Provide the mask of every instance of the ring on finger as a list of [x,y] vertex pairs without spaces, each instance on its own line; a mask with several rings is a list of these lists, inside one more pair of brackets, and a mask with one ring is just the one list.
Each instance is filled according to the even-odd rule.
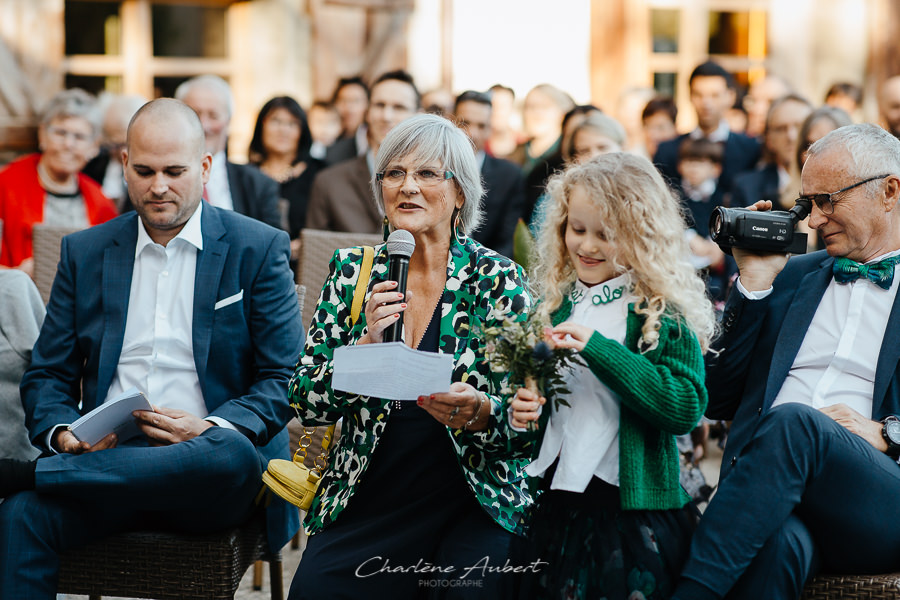
[[456,406],[450,411],[448,421],[452,421],[455,417],[460,411],[460,406]]

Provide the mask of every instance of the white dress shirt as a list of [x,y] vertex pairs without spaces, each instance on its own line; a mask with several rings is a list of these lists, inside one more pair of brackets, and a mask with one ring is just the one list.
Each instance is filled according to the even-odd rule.
[[[900,276],[895,276],[891,288],[886,291],[864,277],[843,285],[832,279],[824,293],[818,307],[809,307],[815,313],[790,370],[772,406],[792,402],[802,403],[817,409],[840,403],[871,419],[876,367],[889,316],[897,293]],[[764,298],[772,291],[748,292],[738,280],[738,290],[750,300]],[[869,263],[900,254],[895,251],[878,257]]]
[[234,210],[233,201],[228,180],[227,165],[227,160],[224,151],[216,153],[213,157],[209,180],[206,185],[206,194],[210,204],[217,207],[229,210]]
[[[563,376],[569,392],[564,398],[571,406],[560,405],[559,409],[544,407],[552,411],[546,426],[539,455],[525,470],[531,476],[541,476],[559,459],[550,488],[583,493],[594,475],[613,485],[619,484],[619,442],[620,400],[587,366],[577,365]],[[578,280],[572,295],[573,309],[567,321],[594,329],[607,338],[621,343],[625,340],[628,303],[635,301],[630,292],[630,277],[627,273],[589,288]],[[620,297],[604,304],[618,288]]]
[[719,124],[716,130],[707,135],[698,127],[691,131],[689,135],[692,139],[707,139],[712,142],[725,143],[730,135],[730,128],[726,120],[722,119]]

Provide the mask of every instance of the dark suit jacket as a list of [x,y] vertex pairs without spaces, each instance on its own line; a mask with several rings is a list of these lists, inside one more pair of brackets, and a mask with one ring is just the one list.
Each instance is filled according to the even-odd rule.
[[326,153],[324,161],[328,166],[331,166],[351,159],[359,155],[359,150],[357,146],[355,134],[354,136],[341,138],[337,140],[330,146],[326,149]]
[[[760,158],[761,150],[759,142],[755,139],[742,134],[731,132],[725,143],[722,170],[715,196],[721,198],[730,191],[734,177],[739,173],[753,169]],[[683,134],[672,140],[660,143],[653,161],[662,174],[677,193],[682,193],[679,174],[677,169],[679,147],[683,140],[687,138],[690,134]]]
[[107,148],[101,147],[96,156],[87,163],[81,172],[89,177],[102,186],[107,167],[111,159],[110,151]]
[[[726,476],[755,431],[761,417],[769,411],[794,361],[819,303],[832,278],[833,259],[823,251],[792,257],[775,280],[772,293],[763,300],[747,300],[735,288],[730,295],[723,314],[723,333],[714,346],[722,352],[716,357],[710,354],[707,363],[707,384],[710,400],[706,415],[714,419],[733,420],[721,468],[721,478]],[[873,397],[873,419],[880,419],[887,415],[900,413],[900,344],[896,343],[900,335],[900,294],[892,307],[877,364]]]
[[507,257],[512,257],[513,247],[513,237],[516,225],[521,216],[525,199],[524,182],[520,168],[512,162],[486,155],[482,168],[482,175],[485,186],[485,194],[482,204],[484,215],[483,223],[472,235],[479,243]]
[[525,198],[521,216],[526,223],[531,224],[534,216],[534,210],[545,191],[547,182],[552,175],[565,167],[565,162],[559,149],[538,162],[525,176]]
[[747,207],[759,200],[770,200],[777,209],[780,200],[778,167],[770,162],[761,167],[753,170],[738,174],[735,178],[732,185],[730,207]]
[[[197,255],[192,336],[194,358],[203,397],[210,414],[229,421],[257,447],[263,466],[272,458],[289,458],[286,424],[295,415],[287,401],[287,385],[304,340],[292,273],[288,265],[290,252],[288,235],[236,213],[205,205],[200,216],[204,248]],[[122,348],[134,263],[138,215],[132,212],[100,225],[63,238],[59,266],[41,332],[33,352],[31,365],[23,378],[21,390],[31,442],[42,446],[49,429],[61,423],[70,423],[103,402],[113,379]],[[274,502],[270,511],[270,543],[279,549],[298,527],[297,511]],[[216,302],[244,291],[243,299],[215,310]]]
[[366,156],[362,155],[325,169],[316,176],[313,184],[306,216],[306,227],[315,229],[361,233],[382,233],[383,218],[375,202],[371,188],[371,177],[367,163]]
[[251,217],[278,229],[282,228],[281,212],[279,208],[279,188],[276,182],[251,165],[244,165],[227,162],[227,169],[228,181],[234,209],[238,213]]

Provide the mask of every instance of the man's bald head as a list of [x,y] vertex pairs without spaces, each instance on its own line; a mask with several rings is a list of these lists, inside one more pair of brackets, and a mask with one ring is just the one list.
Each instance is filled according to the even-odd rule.
[[200,120],[194,110],[179,100],[168,98],[160,98],[144,104],[135,114],[129,123],[126,144],[130,146],[133,135],[138,131],[146,127],[157,128],[164,128],[173,134],[182,136],[182,142],[195,149],[199,156],[205,151],[205,136]]
[[212,158],[205,148],[203,129],[195,112],[182,102],[174,99],[158,99],[147,104],[136,113],[128,127],[126,148],[123,155],[126,182],[130,198],[148,234],[155,242],[164,245],[178,234],[196,210],[201,201],[204,185],[208,181]]

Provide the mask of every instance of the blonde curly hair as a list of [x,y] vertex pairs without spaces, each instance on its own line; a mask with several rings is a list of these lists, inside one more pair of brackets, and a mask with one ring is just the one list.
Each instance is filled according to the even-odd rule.
[[550,200],[545,219],[539,232],[532,261],[532,288],[543,300],[538,309],[548,316],[558,308],[575,283],[577,275],[565,244],[570,194],[574,187],[581,186],[587,193],[606,228],[606,239],[617,247],[617,268],[630,270],[637,313],[645,317],[642,333],[643,348],[655,347],[659,338],[660,316],[665,313],[674,317],[694,332],[705,353],[715,333],[716,323],[713,307],[706,293],[705,284],[688,260],[689,250],[684,236],[685,222],[679,203],[655,168],[647,159],[627,153],[609,153],[580,165],[574,165],[551,178],[547,186],[547,192]]

